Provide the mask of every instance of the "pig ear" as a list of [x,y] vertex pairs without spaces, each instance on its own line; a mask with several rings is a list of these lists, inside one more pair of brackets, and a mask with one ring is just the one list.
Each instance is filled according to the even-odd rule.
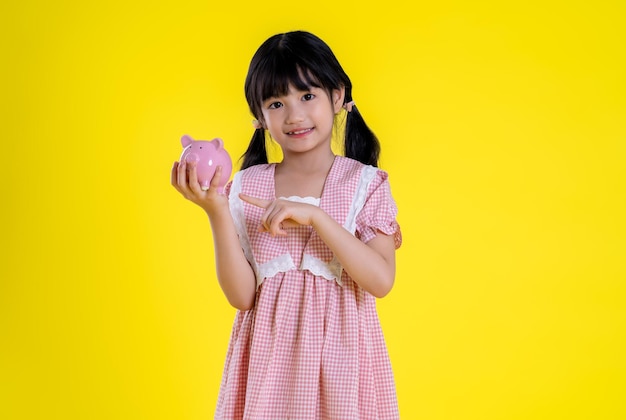
[[212,141],[216,143],[216,148],[218,151],[224,149],[224,144],[222,139],[220,138],[216,138]]
[[183,135],[181,138],[181,143],[183,147],[187,147],[188,146],[194,141],[193,138],[188,135]]

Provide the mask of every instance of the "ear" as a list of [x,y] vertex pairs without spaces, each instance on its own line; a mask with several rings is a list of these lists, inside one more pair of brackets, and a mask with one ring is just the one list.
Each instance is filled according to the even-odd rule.
[[252,124],[255,129],[264,129],[264,126],[262,121],[258,119],[254,119],[253,121],[252,119]]
[[192,137],[188,135],[183,135],[181,138],[181,143],[183,147],[187,147],[189,145],[194,141]]
[[220,138],[215,138],[210,142],[213,143],[217,143],[216,146],[216,150],[221,150],[224,148],[224,144],[222,139]]
[[345,96],[345,87],[341,87],[340,89],[333,90],[332,93],[332,100],[334,111],[335,114],[339,113],[342,109]]

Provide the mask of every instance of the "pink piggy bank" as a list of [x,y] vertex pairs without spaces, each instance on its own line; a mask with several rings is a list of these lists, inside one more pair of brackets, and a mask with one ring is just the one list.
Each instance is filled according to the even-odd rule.
[[180,158],[180,162],[184,161],[188,163],[196,162],[198,180],[203,190],[208,190],[217,166],[222,166],[221,176],[218,186],[218,193],[223,193],[223,189],[230,177],[232,170],[232,161],[224,146],[222,139],[216,138],[210,141],[200,140],[195,140],[187,134],[181,137],[181,142],[184,149]]

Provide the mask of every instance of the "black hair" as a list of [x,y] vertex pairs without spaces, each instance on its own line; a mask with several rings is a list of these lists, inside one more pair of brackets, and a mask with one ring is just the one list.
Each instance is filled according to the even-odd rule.
[[[321,88],[327,91],[330,97],[333,90],[345,89],[344,105],[352,101],[352,83],[328,45],[315,35],[302,31],[293,31],[272,36],[261,45],[252,58],[245,82],[245,94],[251,113],[260,121],[262,116],[262,103],[269,98],[286,95],[291,84],[299,90],[307,90],[313,87]],[[364,121],[356,106],[352,106],[351,112],[347,113],[344,138],[344,150],[345,156],[373,166],[377,166],[380,149],[379,141]],[[258,128],[255,132],[243,157],[242,169],[258,164],[268,163],[264,129]]]

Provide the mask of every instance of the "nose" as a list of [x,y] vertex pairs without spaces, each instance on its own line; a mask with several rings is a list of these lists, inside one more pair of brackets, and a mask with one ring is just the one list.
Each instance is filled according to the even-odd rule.
[[297,103],[295,104],[289,104],[288,109],[286,123],[291,124],[297,123],[303,121],[304,119],[304,111],[302,107],[298,104]]
[[190,153],[185,157],[185,161],[188,163],[196,162],[196,163],[200,160],[199,156],[195,153]]

